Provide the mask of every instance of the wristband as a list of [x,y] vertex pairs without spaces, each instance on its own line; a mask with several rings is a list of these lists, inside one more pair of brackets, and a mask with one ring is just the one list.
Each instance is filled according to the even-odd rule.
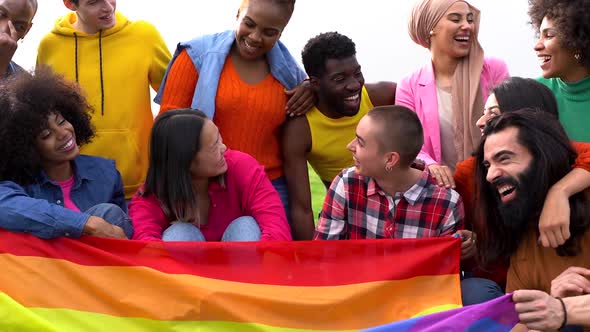
[[563,323],[561,325],[558,329],[560,331],[566,326],[567,322],[567,313],[566,306],[562,298],[558,297],[555,297],[555,299],[559,300],[559,301],[561,304],[563,309],[564,317]]

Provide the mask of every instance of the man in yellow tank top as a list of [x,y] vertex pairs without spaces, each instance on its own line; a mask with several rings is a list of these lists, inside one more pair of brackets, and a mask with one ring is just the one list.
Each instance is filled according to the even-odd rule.
[[293,234],[295,240],[311,240],[315,229],[314,220],[311,205],[311,197],[307,165],[308,161],[319,175],[327,189],[339,171],[353,165],[352,155],[345,147],[355,136],[355,128],[362,117],[375,106],[394,104],[396,83],[390,82],[382,82],[365,85],[361,68],[357,61],[355,45],[351,39],[336,32],[321,33],[309,40],[301,53],[304,66],[317,97],[314,107],[303,116],[290,119],[285,125],[282,145],[285,164],[285,174],[289,191],[289,203]]

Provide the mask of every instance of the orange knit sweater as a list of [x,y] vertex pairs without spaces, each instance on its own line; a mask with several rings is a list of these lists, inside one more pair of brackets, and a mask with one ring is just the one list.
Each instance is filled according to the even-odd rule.
[[[254,85],[243,82],[228,55],[221,74],[216,97],[216,109],[213,121],[218,127],[225,144],[231,149],[243,151],[255,157],[265,168],[267,174],[271,180],[275,179],[283,175],[283,165],[280,147],[281,126],[286,120],[285,108],[287,100],[283,85],[270,74],[260,82]],[[198,78],[198,73],[186,51],[181,52],[170,69],[162,98],[160,112],[164,112],[171,109],[190,107]]]

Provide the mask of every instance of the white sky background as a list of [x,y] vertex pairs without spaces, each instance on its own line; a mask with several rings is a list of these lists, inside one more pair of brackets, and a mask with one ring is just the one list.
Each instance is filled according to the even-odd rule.
[[[407,18],[413,0],[297,0],[294,14],[281,39],[288,47],[296,59],[300,60],[300,52],[307,40],[320,32],[337,31],[348,36],[356,43],[358,59],[367,82],[384,80],[396,81],[429,61],[429,51],[413,43],[407,33]],[[144,19],[155,25],[163,36],[172,53],[177,42],[188,40],[198,35],[217,32],[234,28],[235,17],[240,0],[170,0],[166,1],[146,0],[119,0],[117,9],[133,20]],[[527,0],[473,0],[469,3],[480,9],[482,13],[479,40],[487,55],[502,58],[507,62],[512,76],[537,77],[541,73],[533,49],[535,33],[528,23]],[[35,63],[37,45],[44,34],[50,31],[56,19],[68,11],[60,0],[38,0],[39,7],[32,29],[17,50],[14,60],[25,68],[32,68]]]

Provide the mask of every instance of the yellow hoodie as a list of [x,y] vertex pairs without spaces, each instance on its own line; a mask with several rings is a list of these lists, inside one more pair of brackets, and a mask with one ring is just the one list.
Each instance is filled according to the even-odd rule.
[[89,102],[94,108],[92,119],[97,135],[93,142],[83,147],[81,153],[114,159],[119,170],[122,174],[126,198],[130,198],[137,189],[144,181],[148,165],[148,151],[149,135],[153,122],[149,85],[157,92],[171,56],[160,34],[151,23],[143,21],[132,22],[120,13],[116,12],[116,24],[113,28],[90,35],[74,29],[73,24],[77,19],[75,12],[71,12],[57,21],[52,31],[43,38],[38,49],[37,65],[50,65],[53,70],[69,79],[79,83]]

